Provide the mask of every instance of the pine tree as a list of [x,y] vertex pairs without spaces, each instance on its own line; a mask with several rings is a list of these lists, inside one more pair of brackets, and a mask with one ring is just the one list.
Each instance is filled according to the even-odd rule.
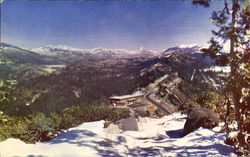
[[[229,89],[232,94],[232,98],[235,112],[235,119],[237,123],[238,128],[237,128],[241,135],[245,132],[250,133],[249,127],[250,123],[250,69],[250,5],[248,0],[224,0],[224,6],[222,10],[216,11],[212,13],[211,19],[218,30],[212,30],[213,37],[209,42],[209,47],[201,50],[205,56],[209,56],[214,59],[219,66],[230,66],[230,74],[227,80],[227,89]],[[193,0],[193,4],[197,4],[201,5],[205,7],[209,7],[211,0]],[[230,50],[231,51],[227,52],[223,49],[223,45],[229,41],[230,43]],[[244,143],[248,146],[244,149],[249,149],[249,143]]]
[[[229,85],[233,95],[233,102],[235,106],[236,119],[238,124],[238,128],[241,130],[242,126],[241,122],[240,111],[241,102],[240,101],[242,97],[242,89],[247,87],[247,82],[250,80],[246,80],[244,74],[241,72],[246,69],[250,61],[249,37],[247,35],[247,31],[249,30],[250,20],[250,5],[243,6],[244,1],[236,0],[224,0],[224,8],[219,11],[214,11],[211,18],[218,30],[212,30],[212,34],[217,38],[215,40],[214,36],[209,42],[210,45],[209,48],[202,49],[205,55],[215,59],[217,64],[221,66],[225,66],[229,65],[230,67]],[[199,4],[208,7],[211,1],[209,0],[193,0],[193,4]],[[229,40],[230,42],[230,53],[223,51],[223,44]]]

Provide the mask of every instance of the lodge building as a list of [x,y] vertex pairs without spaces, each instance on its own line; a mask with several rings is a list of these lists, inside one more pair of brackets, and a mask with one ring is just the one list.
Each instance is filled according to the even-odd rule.
[[119,106],[123,107],[121,106],[126,107],[128,105],[134,104],[136,100],[137,101],[139,99],[143,98],[144,96],[145,95],[141,93],[137,93],[137,94],[128,95],[118,96],[113,96],[109,98],[110,101],[110,105],[111,104],[114,106]]

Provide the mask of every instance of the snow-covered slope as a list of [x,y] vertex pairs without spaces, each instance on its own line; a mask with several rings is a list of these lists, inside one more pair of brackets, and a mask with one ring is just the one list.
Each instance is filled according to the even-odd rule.
[[189,45],[180,45],[175,47],[169,48],[161,53],[162,56],[167,57],[171,56],[176,53],[182,53],[187,54],[191,56],[196,58],[198,60],[202,62],[210,64],[214,64],[215,61],[209,57],[207,56],[203,56],[203,52],[199,51],[203,48],[204,48],[203,46],[196,44],[191,44]]
[[219,66],[212,66],[208,68],[203,69],[205,70],[203,71],[211,71],[220,72],[229,73],[230,71],[230,67],[228,66],[223,67]]
[[176,51],[181,51],[187,53],[195,54],[196,53],[203,53],[199,50],[203,47],[197,44],[191,44],[189,45],[181,45],[174,47],[168,48],[167,50],[163,51],[163,54],[166,54],[164,55],[172,53]]
[[0,143],[0,154],[5,157],[16,156],[33,156],[66,157],[73,156],[78,157],[110,156],[177,156],[236,156],[233,153],[233,148],[224,144],[226,134],[217,132],[219,131],[219,127],[209,130],[201,128],[190,134],[182,138],[180,136],[185,121],[185,117],[179,113],[176,113],[159,119],[147,118],[139,118],[139,131],[128,131],[116,134],[111,134],[107,129],[103,129],[104,121],[91,122],[85,123],[77,127],[69,129],[66,133],[61,134],[51,141],[43,143],[28,144],[16,139],[9,139]]

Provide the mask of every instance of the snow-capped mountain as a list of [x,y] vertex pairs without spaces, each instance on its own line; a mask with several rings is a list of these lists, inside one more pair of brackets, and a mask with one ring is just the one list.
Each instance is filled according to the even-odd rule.
[[151,58],[156,56],[161,53],[159,53],[155,51],[146,49],[142,47],[136,50],[117,49],[105,48],[84,49],[69,47],[71,46],[59,45],[52,45],[35,48],[30,49],[17,47],[16,46],[1,42],[0,44],[1,52],[6,56],[8,56],[8,58],[13,58],[13,59],[23,63],[24,62],[30,62],[40,64],[68,64],[77,61],[81,60],[90,61],[101,61],[120,58]]
[[142,47],[137,50],[131,50],[119,49],[103,48],[85,49],[83,49],[75,48],[63,45],[48,45],[50,46],[46,46],[37,48],[34,48],[29,50],[40,54],[54,56],[61,55],[80,54],[88,54],[97,55],[114,56],[119,57],[117,56],[124,57],[142,55],[144,55],[145,57],[146,54],[151,56],[154,55],[158,54],[158,52],[151,50],[147,50],[143,48]]
[[65,61],[60,59],[57,57],[46,55],[44,55],[22,48],[6,43],[1,42],[0,45],[0,51],[2,59],[4,58],[4,60],[9,60],[10,62],[19,63],[26,64],[24,63],[39,64],[65,64]]
[[[60,55],[55,56],[43,55],[34,52],[16,48],[11,51],[0,51],[0,55],[4,56],[4,59],[10,62],[24,64],[31,66],[35,65],[40,67],[45,70],[49,71],[57,69],[57,71],[41,79],[41,77],[37,78],[30,83],[28,88],[25,83],[19,86],[22,90],[18,90],[16,91],[19,98],[25,100],[22,105],[27,106],[26,104],[32,102],[29,100],[37,100],[28,106],[30,108],[32,105],[32,110],[28,111],[32,112],[39,111],[40,106],[47,106],[49,107],[43,107],[43,111],[50,112],[58,112],[68,106],[79,104],[84,100],[84,102],[91,104],[102,102],[108,102],[108,97],[117,93],[124,93],[126,94],[143,87],[154,81],[164,75],[172,73],[178,73],[179,76],[185,77],[185,79],[189,81],[194,69],[209,68],[210,64],[207,64],[202,57],[198,58],[201,53],[193,54],[175,51],[169,56],[165,56],[147,57],[157,52],[141,48],[133,53],[130,53],[126,50],[119,50],[98,48],[91,51],[84,52],[83,50],[76,49],[72,49],[63,46],[59,47],[49,47],[40,50],[54,50],[55,52],[60,51]],[[40,98],[33,99],[36,95],[30,95],[29,99],[26,99],[26,92],[34,93],[34,86],[39,86],[40,89],[35,89],[44,94],[38,97]],[[205,78],[208,74],[204,74],[201,72],[196,72],[193,78]],[[21,110],[11,111],[17,113],[26,112],[26,107]],[[211,82],[200,81],[211,86]],[[123,52],[128,57],[121,57]],[[43,93],[44,89],[48,90],[48,93]],[[51,103],[55,104],[53,108],[50,105]],[[59,96],[56,91],[61,91]],[[177,86],[170,86],[172,87],[177,89]],[[94,90],[98,87],[101,90]],[[24,77],[29,79],[29,75]],[[195,82],[195,86],[200,85]],[[53,93],[53,99],[50,98]],[[53,83],[53,88],[50,87]],[[16,74],[13,76],[20,76]],[[179,104],[183,104],[181,101]],[[51,51],[47,53],[52,53]],[[70,85],[66,87],[65,85]]]
[[191,56],[196,58],[197,60],[208,63],[209,64],[214,64],[215,61],[209,57],[207,56],[203,56],[203,52],[199,51],[203,48],[204,48],[203,46],[196,44],[191,44],[187,45],[180,45],[175,47],[169,48],[161,53],[162,56],[167,57],[172,56],[172,55],[180,52],[186,54],[190,55]]
[[175,47],[169,48],[161,53],[164,55],[170,54],[177,51],[181,51],[187,53],[195,54],[196,53],[203,53],[199,50],[204,47],[200,46],[202,45],[195,44],[192,44],[188,45],[180,45]]
[[68,46],[62,45],[48,45],[50,46],[46,46],[37,48],[30,49],[31,51],[42,54],[47,55],[55,56],[57,55],[61,55],[66,53],[81,52],[83,53],[84,51],[82,49],[74,48]]

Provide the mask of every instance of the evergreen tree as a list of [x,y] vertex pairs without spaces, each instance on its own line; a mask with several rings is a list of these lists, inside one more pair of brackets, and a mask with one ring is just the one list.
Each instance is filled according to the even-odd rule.
[[[249,37],[247,34],[249,30],[250,20],[250,6],[247,4],[243,5],[244,1],[236,0],[224,0],[224,8],[219,11],[214,11],[211,18],[218,30],[212,30],[212,33],[216,38],[213,37],[209,42],[210,45],[209,48],[202,49],[205,55],[215,59],[217,64],[221,66],[230,66],[230,74],[228,80],[228,84],[233,95],[233,102],[235,106],[236,119],[238,124],[238,128],[240,131],[242,127],[240,110],[241,112],[241,99],[243,96],[242,92],[243,88],[249,88],[249,73],[247,72],[249,67],[250,57],[249,45],[250,41]],[[211,0],[193,0],[193,4],[199,4],[208,7]],[[223,51],[223,44],[228,41],[230,42],[230,53]]]
[[[250,36],[249,32],[250,20],[250,5],[248,0],[224,0],[224,6],[221,10],[213,12],[211,18],[214,24],[217,28],[217,30],[212,30],[213,37],[209,42],[209,47],[201,50],[203,51],[205,56],[209,56],[216,60],[217,65],[222,66],[230,66],[230,73],[228,77],[227,88],[231,93],[234,106],[235,114],[235,119],[237,122],[238,130],[241,135],[245,132],[250,133],[249,127],[250,123],[249,117],[250,115]],[[205,7],[209,7],[211,0],[193,0],[193,4],[197,4],[201,5]],[[231,51],[227,52],[223,49],[223,45],[229,41],[230,43],[230,50]],[[249,149],[249,143],[246,142],[247,148],[244,149]],[[243,143],[245,141],[243,138]]]

